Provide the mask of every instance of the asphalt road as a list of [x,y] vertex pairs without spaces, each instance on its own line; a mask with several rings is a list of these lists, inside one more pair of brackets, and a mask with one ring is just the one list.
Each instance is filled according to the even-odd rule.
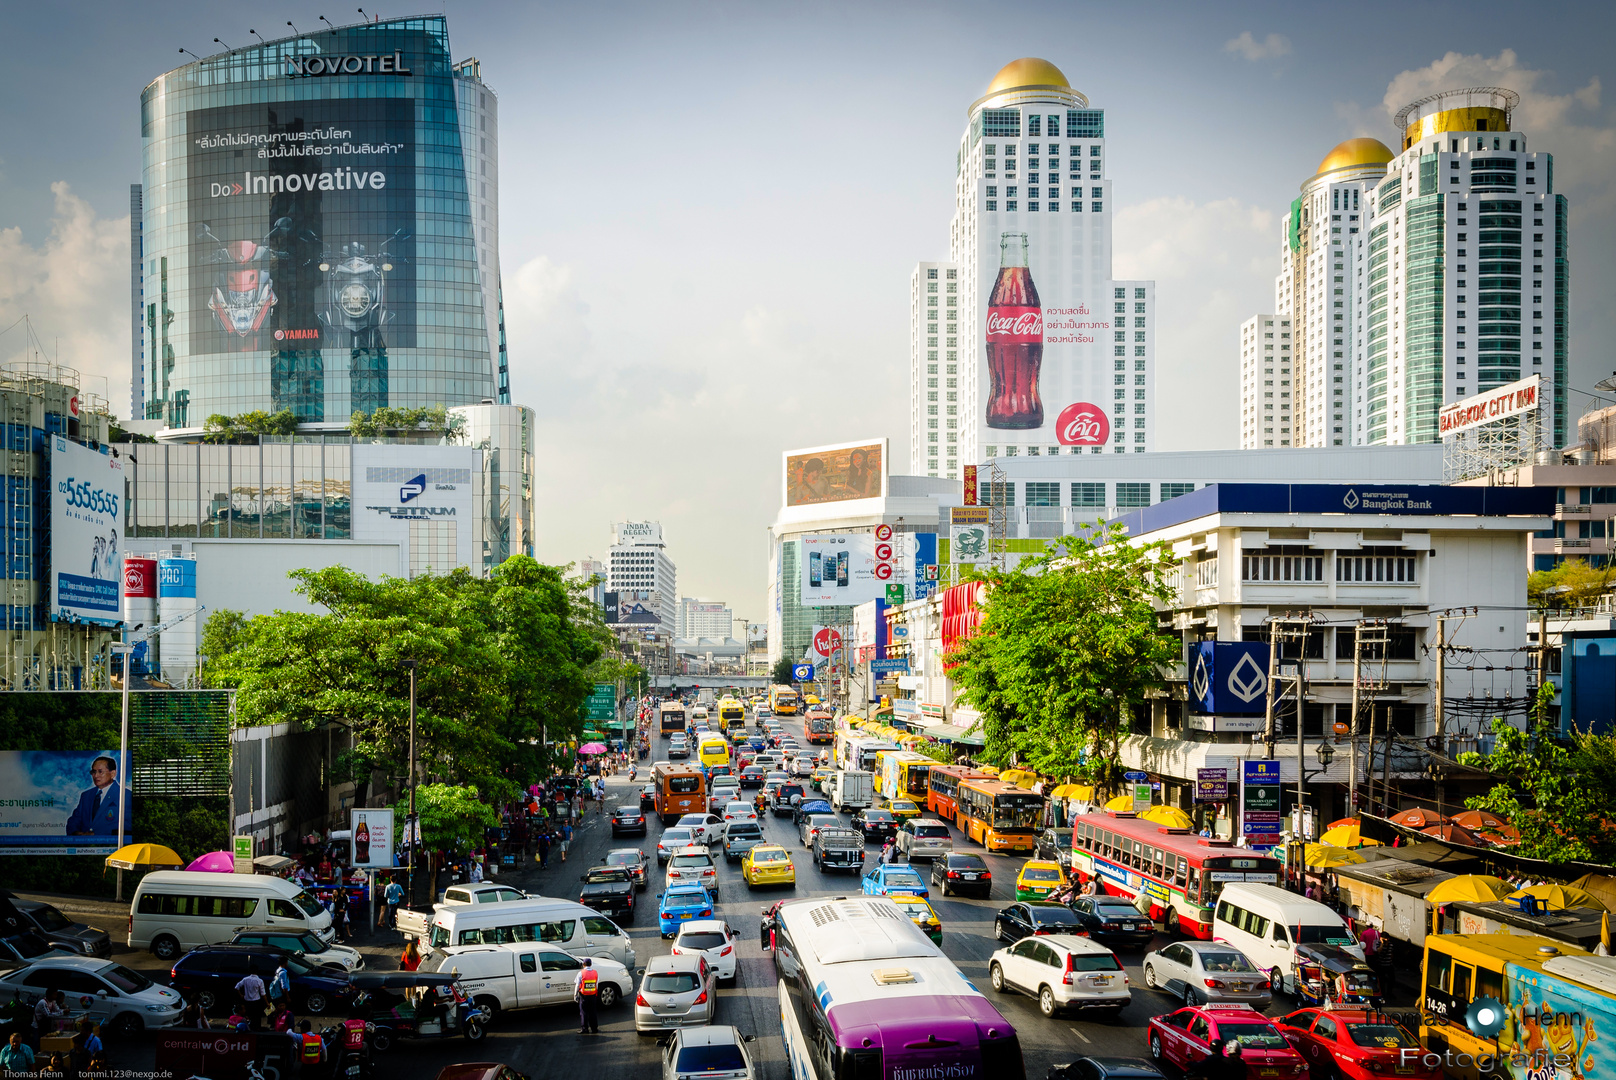
[[[1140,965],[1143,952],[1122,954],[1134,998],[1118,1019],[1043,1018],[1031,997],[993,994],[988,978],[988,958],[1003,944],[992,939],[994,913],[1012,901],[1014,878],[1023,858],[986,855],[994,878],[991,900],[932,897],[944,929],[943,949],[1019,1031],[1029,1078],[1044,1078],[1049,1065],[1086,1055],[1144,1056],[1146,1020],[1177,1005],[1176,1000],[1144,988]],[[655,1075],[661,1059],[655,1039],[634,1033],[631,1001],[602,1013],[599,1035],[578,1035],[576,1009],[560,1007],[504,1014],[479,1045],[457,1038],[403,1042],[382,1059],[379,1074],[406,1080],[431,1080],[444,1065],[468,1061],[503,1061],[534,1080],[607,1080]],[[798,877],[796,889],[747,891],[737,868],[719,857],[719,913],[740,934],[738,979],[720,989],[717,1021],[758,1037],[751,1048],[767,1080],[787,1080],[776,1001],[773,959],[759,947],[760,911],[781,897],[840,896],[860,889],[857,877],[822,874],[814,868],[788,818],[765,818],[764,835],[793,853]],[[575,899],[581,874],[613,848],[638,845],[653,853],[660,826],[652,814],[648,839],[611,839],[608,818],[591,811],[565,864],[554,858],[546,871],[533,864],[499,878],[531,892]],[[641,896],[634,926],[629,927],[640,966],[668,950],[655,921],[655,902],[663,872],[653,861],[653,884]],[[400,941],[388,932],[353,942],[370,955],[366,965],[373,970],[395,970]],[[153,1051],[144,1043],[114,1049],[118,1068],[150,1069]],[[638,803],[637,787],[622,776],[608,782],[607,807]],[[157,978],[167,971],[149,955],[120,948],[114,957]],[[121,942],[125,929],[123,916],[95,919],[99,923]],[[1280,997],[1271,1015],[1288,1011],[1287,999]],[[960,850],[980,851],[956,834]]]

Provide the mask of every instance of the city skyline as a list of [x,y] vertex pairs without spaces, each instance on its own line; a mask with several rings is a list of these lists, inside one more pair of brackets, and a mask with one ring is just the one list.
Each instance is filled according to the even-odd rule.
[[[966,10],[773,12],[718,6],[693,15],[633,7],[604,12],[526,11],[482,5],[449,12],[456,61],[476,55],[501,102],[502,244],[513,400],[538,408],[538,556],[561,563],[595,547],[606,522],[658,518],[679,538],[681,579],[693,594],[727,597],[738,616],[761,621],[764,530],[776,511],[780,449],[885,435],[897,446],[907,439],[909,276],[917,257],[945,257],[937,229],[955,202],[947,167],[966,112],[1001,66],[1022,55],[1048,58],[1106,115],[1115,168],[1115,276],[1157,280],[1157,449],[1238,446],[1238,324],[1272,305],[1273,241],[1284,208],[1332,145],[1358,135],[1396,145],[1391,113],[1429,91],[1493,84],[1520,92],[1519,127],[1556,160],[1557,187],[1571,199],[1571,386],[1587,389],[1612,366],[1594,344],[1612,333],[1611,281],[1616,275],[1616,118],[1602,96],[1612,62],[1598,49],[1612,16],[1591,4],[1521,27],[1476,8],[1362,9],[1365,21],[1397,10],[1401,32],[1363,61],[1318,14],[1252,4],[1150,19],[1037,4],[967,27]],[[27,312],[45,354],[86,373],[86,389],[127,403],[127,186],[140,179],[139,89],[193,52],[250,44],[263,12],[248,6],[176,4],[155,20],[85,3],[62,13],[25,13],[13,28],[20,54],[7,79],[9,111],[0,163],[0,331]],[[44,60],[65,50],[94,59],[65,86]],[[23,357],[22,327],[0,336],[0,361]],[[712,71],[741,92],[711,104]],[[301,30],[320,26],[318,11],[287,11]],[[1589,402],[1572,394],[1571,418]]]

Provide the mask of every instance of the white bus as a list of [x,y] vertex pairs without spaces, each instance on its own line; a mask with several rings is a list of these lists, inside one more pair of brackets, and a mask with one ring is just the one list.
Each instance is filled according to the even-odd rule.
[[894,902],[884,897],[860,896],[836,899],[818,898],[783,902],[763,923],[764,945],[774,951],[784,1043],[793,1076],[824,1080],[859,1080],[866,1077],[980,1077],[995,1080],[1024,1080],[1025,1070],[1016,1030]]

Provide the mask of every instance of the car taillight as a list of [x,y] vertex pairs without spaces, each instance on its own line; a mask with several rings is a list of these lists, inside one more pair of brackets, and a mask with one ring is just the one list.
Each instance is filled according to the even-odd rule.
[[983,872],[980,876],[979,880],[990,881],[992,876],[990,872]]
[[1225,983],[1221,980],[1210,978],[1203,979],[1203,981],[1206,986],[1210,988],[1222,989],[1225,988]]
[[696,1005],[706,1004],[707,1000],[707,994],[705,990],[703,990],[696,1000],[691,1004]]
[[642,993],[637,995],[636,1000],[636,1006],[649,1007],[649,1004]]
[[1268,979],[1264,978],[1257,985],[1257,989],[1262,990],[1271,990],[1271,984]]
[[700,913],[701,916],[706,917],[710,917],[712,914],[712,908],[708,907],[703,909]]
[[725,946],[721,951],[720,956],[730,955],[733,951],[733,946]]
[[960,876],[958,872],[951,870],[947,872],[947,878],[957,878]]

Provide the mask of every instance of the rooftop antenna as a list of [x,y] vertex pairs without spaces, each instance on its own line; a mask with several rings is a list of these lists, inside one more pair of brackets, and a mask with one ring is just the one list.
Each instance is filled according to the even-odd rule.
[[228,52],[233,54],[234,50],[228,44],[223,42],[220,38],[216,37],[212,40],[216,43],[223,45]]
[[286,24],[294,30],[294,34],[301,37],[301,33],[294,25],[291,20],[287,20]]
[[267,42],[259,32],[250,28],[248,32],[256,36],[257,36],[261,43],[267,45]]
[[193,52],[181,46],[178,51],[182,54],[190,55],[201,63],[202,58]]

